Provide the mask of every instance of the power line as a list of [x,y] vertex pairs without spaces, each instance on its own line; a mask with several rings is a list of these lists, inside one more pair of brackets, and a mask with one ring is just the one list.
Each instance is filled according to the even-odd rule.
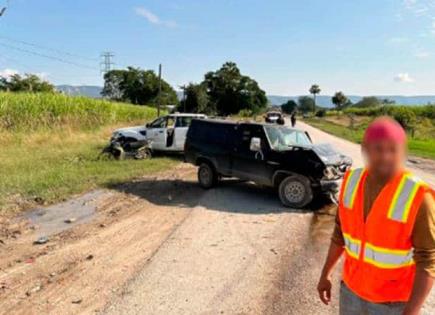
[[18,51],[45,58],[53,60],[67,64],[74,65],[74,66],[86,69],[97,70],[97,68],[67,60],[66,59],[55,56],[53,56],[38,52],[18,47],[10,45],[4,43],[0,43],[0,47],[1,46]]
[[87,57],[57,49],[55,48],[51,48],[41,45],[25,41],[16,39],[6,36],[0,34],[0,38],[9,41],[37,48],[45,50],[54,52],[58,54],[66,55],[71,57],[78,58],[91,61],[98,61],[98,59],[96,58]]

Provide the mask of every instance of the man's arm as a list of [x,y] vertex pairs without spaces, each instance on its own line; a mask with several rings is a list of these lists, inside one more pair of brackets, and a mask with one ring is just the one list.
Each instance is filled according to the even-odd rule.
[[415,277],[414,284],[410,300],[407,304],[403,315],[416,315],[420,314],[420,311],[426,299],[432,288],[433,284],[433,278],[423,269],[417,269]]
[[433,285],[435,274],[435,201],[430,193],[426,193],[417,215],[412,237],[414,249],[414,259],[416,263],[416,273],[413,288],[409,302],[407,304],[404,315],[415,315],[419,314],[424,302],[431,290]]
[[336,244],[333,240],[331,242],[328,253],[318,284],[317,289],[321,300],[324,304],[328,305],[331,300],[331,293],[332,285],[331,278],[332,272],[334,268],[341,256],[343,252],[343,246]]
[[332,289],[331,276],[332,272],[343,252],[344,241],[341,228],[338,212],[335,219],[335,227],[331,239],[331,243],[329,248],[328,253],[319,281],[317,288],[320,298],[324,304],[328,305],[331,299],[331,287]]

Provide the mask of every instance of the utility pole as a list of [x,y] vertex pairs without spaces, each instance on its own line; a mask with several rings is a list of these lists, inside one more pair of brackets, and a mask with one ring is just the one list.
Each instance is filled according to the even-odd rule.
[[103,52],[101,55],[102,60],[100,64],[101,72],[102,76],[103,75],[112,70],[113,68],[114,63],[113,62],[114,54],[111,52]]
[[5,13],[7,9],[9,6],[9,0],[7,0],[5,5],[0,9],[0,17],[2,17]]
[[161,116],[160,115],[161,99],[161,84],[162,68],[162,64],[159,64],[159,70],[158,74],[159,84],[158,88],[157,105],[157,117]]
[[182,89],[183,93],[182,101],[183,103],[183,112],[186,113],[186,90],[187,86],[186,85],[182,85],[178,87],[181,89]]

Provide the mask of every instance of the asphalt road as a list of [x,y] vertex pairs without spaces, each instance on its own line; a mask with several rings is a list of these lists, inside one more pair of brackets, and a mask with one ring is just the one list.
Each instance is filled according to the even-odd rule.
[[[173,205],[173,211],[189,208],[184,219],[163,242],[155,253],[138,273],[124,288],[122,293],[104,310],[108,314],[337,314],[337,284],[340,277],[337,273],[332,306],[326,307],[319,302],[315,287],[328,243],[334,217],[329,214],[331,206],[325,206],[321,214],[305,213],[282,207],[274,193],[249,184],[229,182],[221,185],[215,189],[191,196],[183,204]],[[298,127],[308,131],[316,143],[329,142],[337,149],[352,157],[356,167],[363,164],[359,146],[330,135],[299,122]],[[435,184],[435,174],[429,174],[417,169],[416,173],[430,183]],[[426,308],[427,315],[435,313],[435,300],[433,294]]]

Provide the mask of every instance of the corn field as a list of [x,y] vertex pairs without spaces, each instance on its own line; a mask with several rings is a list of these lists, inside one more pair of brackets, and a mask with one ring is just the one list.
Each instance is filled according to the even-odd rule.
[[154,108],[120,103],[115,103],[104,100],[100,100],[83,97],[72,97],[61,94],[53,93],[12,93],[4,92],[0,94],[0,131],[32,131],[67,127],[73,129],[91,129],[102,126],[119,122],[124,122],[141,120],[145,121],[155,117],[156,111]]

